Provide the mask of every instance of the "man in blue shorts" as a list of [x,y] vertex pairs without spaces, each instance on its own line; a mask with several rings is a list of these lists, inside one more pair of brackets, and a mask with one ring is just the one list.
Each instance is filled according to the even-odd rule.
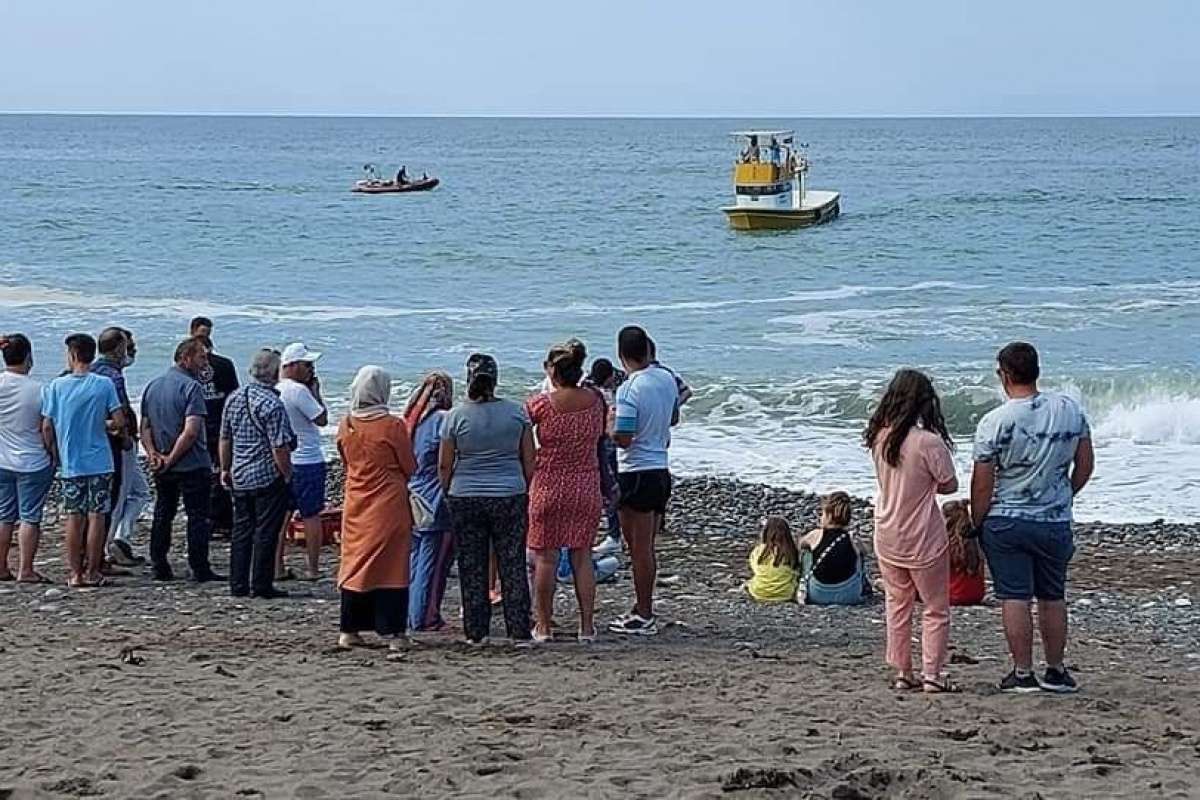
[[[971,500],[973,521],[982,538],[997,597],[1002,603],[1004,628],[1014,667],[1000,684],[1001,691],[1015,693],[1046,691],[1065,693],[1077,691],[1077,685],[1063,663],[1068,627],[1065,590],[1067,568],[1074,551],[1071,527],[1074,496],[1086,486],[1095,466],[1088,422],[1077,402],[1064,395],[1038,391],[1040,371],[1038,354],[1032,345],[1017,341],[998,352],[998,374],[1008,401],[982,418],[975,436]],[[1038,601],[1038,618],[1047,667],[1041,680],[1033,673],[1031,601]]]
[[[322,398],[315,366],[322,354],[310,350],[301,342],[286,346],[281,355],[281,379],[276,387],[297,440],[297,446],[291,455],[292,467],[291,488],[294,505],[303,522],[307,555],[307,580],[316,580],[320,578],[319,564],[323,533],[320,514],[325,504],[326,465],[321,443],[320,429],[328,424],[328,411]],[[282,532],[277,557],[277,580],[287,576],[283,568],[284,536]]]

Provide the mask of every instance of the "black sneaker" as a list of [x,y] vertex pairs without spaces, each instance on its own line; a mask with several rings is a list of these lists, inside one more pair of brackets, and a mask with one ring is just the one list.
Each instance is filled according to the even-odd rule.
[[286,591],[272,588],[267,590],[259,591],[252,591],[251,596],[255,598],[269,600],[287,598],[290,594]]
[[1002,680],[999,686],[1000,691],[1006,693],[1026,694],[1039,692],[1042,688],[1035,675],[1031,673],[1024,676],[1018,676],[1014,669]]
[[115,538],[109,549],[109,554],[112,561],[119,566],[124,567],[135,567],[145,565],[146,559],[134,554],[131,547],[127,542]]
[[1039,682],[1040,688],[1045,691],[1057,693],[1074,693],[1078,691],[1078,685],[1065,667],[1059,669],[1047,668]]
[[169,582],[175,579],[173,571],[169,565],[161,564],[163,565],[154,565],[153,570],[153,580],[161,582]]
[[228,577],[211,570],[193,576],[194,583],[225,582]]

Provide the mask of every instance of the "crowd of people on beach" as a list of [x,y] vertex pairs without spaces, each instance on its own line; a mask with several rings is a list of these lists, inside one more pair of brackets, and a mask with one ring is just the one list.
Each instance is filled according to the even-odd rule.
[[[457,398],[450,374],[429,372],[398,414],[391,408],[392,376],[380,366],[362,366],[350,386],[349,413],[338,422],[335,444],[345,472],[338,579],[341,602],[339,646],[355,647],[370,630],[399,647],[408,632],[446,629],[440,610],[452,561],[457,563],[466,642],[487,643],[494,604],[501,604],[508,638],[522,647],[552,641],[556,582],[566,564],[578,603],[578,642],[596,639],[594,562],[626,549],[632,566],[634,606],[607,629],[630,637],[655,635],[656,544],[672,492],[669,444],[692,389],[658,360],[655,343],[643,328],[627,325],[616,338],[618,361],[595,359],[586,373],[587,348],[575,339],[548,349],[543,386],[522,404],[496,396],[500,369],[494,357],[477,352],[466,361],[464,398]],[[123,375],[137,356],[133,333],[120,327],[65,338],[67,371],[43,385],[32,377],[33,348],[24,334],[0,336],[6,371],[0,375],[0,581],[50,582],[35,566],[44,506],[55,475],[61,480],[67,585],[82,588],[103,587],[111,575],[146,563],[132,545],[136,522],[154,494],[148,565],[155,581],[175,580],[169,559],[174,521],[181,501],[186,515],[186,561],[195,582],[226,582],[233,597],[281,598],[280,580],[320,578],[328,475],[320,431],[332,422],[315,367],[322,356],[299,342],[254,353],[243,385],[232,362],[214,352],[212,320],[197,316],[174,352],[173,364],[146,385],[135,411]],[[1000,686],[1008,692],[1076,690],[1063,658],[1067,634],[1065,577],[1072,554],[1072,500],[1091,477],[1094,461],[1087,421],[1074,399],[1038,389],[1039,357],[1032,345],[1017,342],[999,351],[996,370],[1008,401],[984,416],[976,430],[969,501],[936,502],[958,490],[952,442],[930,377],[911,368],[897,371],[862,435],[877,472],[874,548],[886,608],[887,658],[898,691],[953,692],[959,688],[947,677],[951,606],[982,602],[988,565],[1014,666]],[[823,496],[818,528],[796,537],[784,517],[767,518],[750,556],[749,596],[758,601],[857,606],[874,593],[866,560],[849,531],[854,505],[845,492]],[[305,539],[306,570],[298,577],[283,564],[284,540],[295,516]],[[228,577],[216,573],[208,556],[212,537],[230,537]],[[1034,674],[1031,603],[1036,600],[1047,668]],[[922,661],[919,673],[912,664],[911,630],[916,603],[921,603]],[[8,562],[15,532],[19,557],[15,575]],[[594,543],[602,519],[608,522],[602,542]]]

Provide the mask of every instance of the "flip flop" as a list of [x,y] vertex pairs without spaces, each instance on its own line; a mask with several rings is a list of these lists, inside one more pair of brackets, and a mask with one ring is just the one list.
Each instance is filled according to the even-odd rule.
[[34,572],[34,577],[31,579],[17,579],[18,583],[34,585],[43,585],[52,583],[51,579],[38,572]]
[[914,678],[908,678],[901,676],[894,679],[892,686],[893,690],[898,691],[910,691],[922,688],[922,683]]
[[16,580],[15,576],[10,573],[9,574],[0,578],[0,582],[12,582]]
[[286,567],[281,574],[274,579],[279,582],[297,580],[297,576],[294,570],[290,567]]
[[947,679],[943,680],[924,679],[922,682],[922,692],[931,694],[952,693],[961,693],[961,688]]
[[92,581],[85,579],[75,583],[68,582],[68,587],[77,589],[92,588],[99,588],[109,585],[107,579],[102,576],[98,580]]

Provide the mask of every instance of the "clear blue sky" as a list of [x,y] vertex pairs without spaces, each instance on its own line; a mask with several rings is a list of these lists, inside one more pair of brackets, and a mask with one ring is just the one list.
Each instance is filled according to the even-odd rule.
[[0,0],[0,111],[309,113],[326,114],[596,114],[760,116],[958,114],[1117,114],[1200,113],[1200,0],[908,0],[779,0],[775,3],[698,0],[360,0],[340,3],[288,0]]

